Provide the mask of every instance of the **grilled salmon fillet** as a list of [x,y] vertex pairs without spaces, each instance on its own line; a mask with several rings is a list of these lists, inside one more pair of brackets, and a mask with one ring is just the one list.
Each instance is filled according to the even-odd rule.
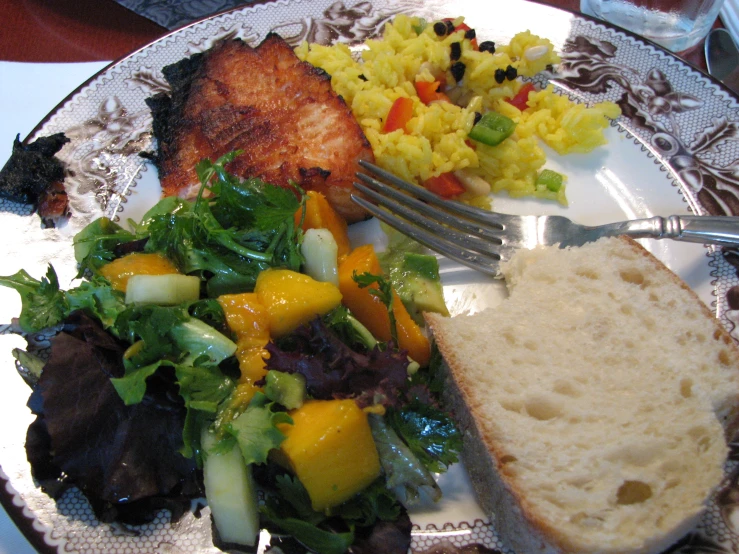
[[194,165],[204,158],[214,159],[233,150],[244,150],[227,168],[230,172],[245,178],[256,177],[277,185],[286,186],[293,182],[306,189],[322,192],[337,211],[351,223],[367,217],[365,212],[351,201],[352,182],[360,159],[374,160],[369,143],[344,100],[331,89],[329,76],[323,71],[299,60],[287,42],[275,34],[270,34],[254,49],[239,39],[219,42],[208,51],[189,58],[176,71],[164,69],[165,76],[172,86],[170,97],[157,96],[147,101],[154,115],[154,133],[158,140],[157,166],[164,195],[193,198],[200,188]]

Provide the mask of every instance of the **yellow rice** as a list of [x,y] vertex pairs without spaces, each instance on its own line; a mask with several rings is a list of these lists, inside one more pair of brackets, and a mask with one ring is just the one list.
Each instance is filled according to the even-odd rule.
[[[496,83],[494,71],[513,66],[521,77],[529,77],[560,61],[551,42],[527,31],[519,33],[506,45],[496,44],[495,54],[475,50],[461,30],[441,38],[419,18],[400,15],[385,27],[382,39],[367,41],[358,61],[345,43],[326,46],[304,43],[297,50],[298,57],[330,73],[333,88],[349,105],[371,144],[378,164],[407,180],[421,183],[434,176],[459,170],[484,178],[494,192],[506,191],[512,197],[531,196],[554,199],[566,205],[565,186],[557,193],[535,186],[535,180],[547,161],[540,140],[560,154],[588,152],[606,142],[602,131],[621,113],[615,104],[607,102],[588,107],[556,94],[551,86],[529,94],[528,107],[521,111],[508,102],[522,86],[521,78]],[[517,122],[515,133],[495,147],[469,141],[467,137],[473,125],[475,113],[494,110]],[[402,96],[413,99],[413,116],[406,128],[387,133],[382,132],[384,121],[395,100]],[[415,81],[437,81],[440,75],[446,75],[445,90],[454,102],[434,102],[426,106],[416,95]],[[451,45],[460,41],[462,49],[460,61],[466,65],[464,77],[458,85],[449,71]],[[474,203],[481,203],[479,198],[466,198]],[[459,18],[453,22],[458,26],[464,19]]]

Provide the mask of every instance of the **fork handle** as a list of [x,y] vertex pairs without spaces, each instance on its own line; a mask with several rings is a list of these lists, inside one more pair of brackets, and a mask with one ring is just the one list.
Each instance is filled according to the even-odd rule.
[[[613,233],[626,235],[636,238],[665,238],[682,241],[729,246],[739,246],[739,217],[721,216],[683,216],[673,215],[665,218],[658,216],[650,218],[633,220],[612,225],[621,227],[620,231]],[[611,227],[607,225],[603,227]]]

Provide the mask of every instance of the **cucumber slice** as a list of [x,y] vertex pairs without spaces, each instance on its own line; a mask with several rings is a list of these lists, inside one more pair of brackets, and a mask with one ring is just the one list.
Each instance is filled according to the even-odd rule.
[[168,274],[166,275],[135,275],[130,278],[127,285],[125,303],[129,304],[134,303],[168,305],[177,305],[185,302],[198,300],[200,296],[200,281],[199,277],[177,274]]
[[205,453],[203,465],[203,473],[206,496],[215,525],[221,538],[224,542],[251,546],[255,545],[260,530],[257,494],[250,467],[245,464],[238,445],[234,440],[232,447],[226,451],[216,450],[217,441],[213,434],[206,429],[201,434],[201,444]]

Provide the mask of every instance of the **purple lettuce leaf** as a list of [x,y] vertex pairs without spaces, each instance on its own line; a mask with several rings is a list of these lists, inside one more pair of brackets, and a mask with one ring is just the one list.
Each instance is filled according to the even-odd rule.
[[143,402],[126,407],[109,379],[123,375],[122,358],[125,346],[103,330],[98,323],[78,312],[71,316],[64,331],[52,339],[51,354],[29,403],[38,420],[28,428],[27,454],[35,475],[50,492],[54,490],[53,479],[58,476],[66,484],[77,486],[89,500],[99,519],[137,523],[151,520],[160,508],[169,508],[174,518],[179,516],[191,499],[202,495],[199,475],[194,461],[180,455],[185,408],[178,395],[174,373],[160,372],[151,378]]
[[354,398],[361,407],[377,404],[398,407],[402,401],[402,393],[408,385],[408,360],[406,351],[395,350],[390,343],[385,350],[376,347],[364,353],[356,352],[343,343],[333,331],[318,317],[308,324],[296,330],[285,345],[270,343],[266,346],[270,356],[266,363],[267,369],[301,374],[306,380],[306,387],[309,394],[315,399],[331,399]]

